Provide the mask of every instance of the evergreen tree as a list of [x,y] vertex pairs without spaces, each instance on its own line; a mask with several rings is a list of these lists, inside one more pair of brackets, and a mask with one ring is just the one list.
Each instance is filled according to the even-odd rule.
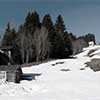
[[2,46],[12,46],[14,41],[15,41],[16,36],[16,32],[14,28],[12,29],[11,30],[10,23],[8,23],[7,26],[7,28],[6,28],[4,36],[2,42]]
[[66,28],[65,27],[64,23],[63,18],[60,14],[57,18],[55,26],[57,32],[58,31],[62,33],[63,36],[63,32],[64,33]]
[[[67,57],[72,54],[72,46],[71,41],[69,37],[68,32],[65,31],[65,27],[63,19],[61,15],[60,14],[57,18],[55,26],[55,31],[57,35],[59,38],[57,41],[57,42],[59,46],[58,45],[59,49],[59,54],[63,59],[63,57]],[[59,41],[59,42],[58,43],[58,41]],[[57,47],[57,49],[58,49],[58,48]]]
[[[25,63],[25,46],[26,46],[24,42],[26,37],[25,32],[24,26],[22,24],[19,28],[18,33],[17,31],[16,42],[17,45],[20,49],[21,55],[21,59],[22,63]],[[26,40],[26,42],[27,42],[27,41]]]
[[69,35],[67,31],[65,32],[64,33],[64,37],[65,49],[65,55],[64,53],[65,57],[67,57],[73,54],[73,53],[72,40],[71,40]]
[[[27,17],[26,16],[24,26],[28,28],[26,29],[30,28],[30,27],[29,23],[33,23],[29,20],[31,19],[31,14],[32,13],[28,12]],[[21,29],[21,26],[20,27]]]
[[93,41],[94,43],[95,44],[96,44],[95,37],[95,36],[96,35],[89,33],[85,35],[84,38],[84,39],[87,43],[88,45],[88,42]]
[[54,40],[52,44],[53,44],[53,47],[52,58],[63,58],[64,54],[63,56],[65,48],[64,47],[64,42],[60,35],[59,34],[55,32],[55,34],[53,38],[54,38]]
[[16,32],[15,28],[12,28],[11,31],[10,39],[12,40],[11,43],[11,45],[14,45],[15,43],[16,36]]
[[48,14],[46,15],[45,15],[42,21],[42,26],[47,28],[48,32],[48,38],[49,46],[48,44],[49,50],[49,52],[48,57],[51,58],[52,58],[53,52],[54,47],[53,49],[54,45],[53,47],[54,43],[53,45],[54,39],[55,32],[53,23],[50,15]]
[[54,28],[52,20],[50,15],[48,14],[46,15],[45,15],[42,21],[42,25],[48,29],[48,32],[52,33],[50,32],[52,32]]
[[41,24],[40,23],[39,15],[35,10],[34,14],[33,12],[31,16],[33,23],[34,21],[34,26],[36,27],[40,27]]
[[10,27],[10,23],[8,23],[6,27],[5,33],[2,41],[2,46],[7,46],[8,44],[8,37],[11,31]]
[[54,53],[56,58],[62,58],[64,55],[65,49],[64,36],[63,38],[64,34],[65,28],[62,16],[60,14],[57,18],[55,25],[55,30],[56,36],[55,34],[54,48]]
[[84,36],[79,36],[78,39],[84,39],[85,43],[86,41],[86,46],[90,45],[88,43],[91,41],[95,42],[93,43],[96,44],[95,37],[95,35],[90,33],[86,34],[85,36],[83,35]]
[[69,33],[69,37],[71,40],[72,41],[76,40],[78,38],[74,35],[72,34],[74,33]]
[[36,28],[39,27],[40,27],[40,21],[38,13],[36,11],[31,13],[29,12],[26,18],[25,19],[24,28],[25,26],[26,30],[30,31],[31,34],[33,34]]

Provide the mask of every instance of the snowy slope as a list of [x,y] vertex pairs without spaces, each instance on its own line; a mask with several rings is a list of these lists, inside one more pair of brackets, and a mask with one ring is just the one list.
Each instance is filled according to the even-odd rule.
[[[0,95],[5,96],[21,96],[21,99],[18,97],[12,99],[18,100],[100,100],[100,72],[94,72],[89,68],[84,66],[86,66],[87,65],[83,64],[92,59],[87,56],[86,56],[89,51],[89,50],[98,48],[98,53],[99,51],[100,46],[95,46],[93,47],[85,48],[83,52],[77,55],[75,59],[64,59],[60,60],[52,61],[31,67],[23,68],[23,72],[26,73],[41,73],[41,76],[36,77],[36,80],[30,81],[22,81],[21,84],[7,83],[3,82],[0,86]],[[79,69],[83,68],[86,70],[81,70]],[[24,98],[23,96],[30,96]],[[8,99],[4,98],[2,98],[6,100]],[[64,71],[61,71],[62,70]]]

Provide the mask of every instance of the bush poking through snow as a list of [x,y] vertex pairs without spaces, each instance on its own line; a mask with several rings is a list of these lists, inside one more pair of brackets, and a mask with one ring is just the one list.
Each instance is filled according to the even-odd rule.
[[90,55],[98,49],[93,49],[89,51],[87,55],[87,56],[91,57],[93,55]]
[[85,70],[85,68],[80,68],[80,70]]
[[60,64],[64,64],[64,62],[57,62],[54,64],[51,65],[54,66]]
[[61,69],[61,71],[65,71],[66,72],[71,70],[69,69]]

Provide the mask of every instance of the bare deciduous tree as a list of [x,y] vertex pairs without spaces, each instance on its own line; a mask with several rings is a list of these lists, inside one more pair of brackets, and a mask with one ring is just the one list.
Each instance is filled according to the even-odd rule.
[[48,36],[48,32],[46,28],[45,27],[41,27],[41,29],[36,29],[36,30],[34,34],[34,40],[36,52],[36,59],[37,63],[39,61],[46,60],[44,59],[48,58],[49,47]]
[[32,57],[32,51],[33,51],[32,47],[34,42],[33,39],[33,38],[30,33],[23,28],[22,28],[20,32],[19,32],[16,40],[17,42],[16,41],[17,45],[22,49],[20,49],[21,51],[22,63],[29,63],[29,59],[31,55]]

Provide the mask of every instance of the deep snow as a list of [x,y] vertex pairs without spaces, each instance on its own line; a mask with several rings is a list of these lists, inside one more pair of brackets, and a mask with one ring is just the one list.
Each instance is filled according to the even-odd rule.
[[[97,57],[100,50],[100,46],[95,46],[93,47],[89,47],[84,49],[82,53],[78,54],[75,59],[64,59],[60,60],[52,61],[31,67],[23,68],[23,72],[26,73],[41,73],[41,76],[36,77],[36,80],[30,81],[21,81],[21,84],[10,83],[6,82],[1,82],[0,89],[0,95],[2,96],[3,99],[8,100],[100,100],[100,72],[94,72],[88,67],[84,67],[87,65],[83,64],[92,59],[87,56],[88,51],[92,49],[97,49],[98,47],[98,51],[96,51]],[[17,96],[16,98],[12,97],[13,98],[7,97],[3,97],[4,96]],[[62,69],[66,69],[65,70],[69,69],[69,71],[61,71]],[[82,68],[84,68],[84,70],[79,70]],[[64,62],[60,64],[58,62]],[[95,56],[96,58],[96,55]],[[55,66],[52,66],[53,65]],[[20,96],[22,97],[19,97]]]

